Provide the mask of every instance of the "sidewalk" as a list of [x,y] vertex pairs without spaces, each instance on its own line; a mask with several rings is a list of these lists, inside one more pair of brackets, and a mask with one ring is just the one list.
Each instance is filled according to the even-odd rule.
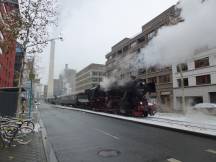
[[[35,121],[35,132],[33,140],[29,144],[25,145],[23,145],[17,144],[17,146],[8,148],[3,149],[5,150],[0,150],[0,162],[12,162],[10,161],[19,162],[47,162],[46,157],[44,149],[44,147],[42,139],[42,134],[40,129],[40,125]],[[34,115],[37,116],[37,114]]]

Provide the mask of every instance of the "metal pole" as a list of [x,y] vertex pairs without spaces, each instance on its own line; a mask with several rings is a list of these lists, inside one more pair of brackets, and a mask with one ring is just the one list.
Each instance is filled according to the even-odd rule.
[[182,108],[184,115],[186,113],[186,109],[185,96],[184,80],[183,75],[182,69],[182,65],[180,64],[179,63],[179,67],[181,80],[182,95]]
[[29,120],[31,118],[32,104],[32,78],[30,81],[30,94],[29,107]]

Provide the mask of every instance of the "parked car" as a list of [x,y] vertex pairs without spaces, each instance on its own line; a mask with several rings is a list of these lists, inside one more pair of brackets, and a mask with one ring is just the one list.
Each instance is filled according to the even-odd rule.
[[216,115],[216,103],[198,103],[200,104],[196,104],[193,108],[193,109],[204,113],[210,115]]

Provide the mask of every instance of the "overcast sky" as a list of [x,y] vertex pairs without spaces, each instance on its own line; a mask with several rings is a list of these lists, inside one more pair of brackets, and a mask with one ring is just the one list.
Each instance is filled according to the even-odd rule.
[[[69,67],[78,71],[91,63],[96,63],[105,64],[105,55],[110,51],[112,46],[121,40],[126,37],[132,37],[141,31],[141,26],[143,25],[162,12],[171,6],[176,4],[177,0],[127,0],[59,0],[61,8],[60,12],[58,29],[53,30],[56,36],[61,32],[64,38],[64,42],[56,41],[55,66],[55,77],[57,78],[59,74],[64,68],[65,64],[69,64]],[[46,84],[48,79],[49,50],[49,45],[40,57],[39,62],[39,72],[43,83]]]

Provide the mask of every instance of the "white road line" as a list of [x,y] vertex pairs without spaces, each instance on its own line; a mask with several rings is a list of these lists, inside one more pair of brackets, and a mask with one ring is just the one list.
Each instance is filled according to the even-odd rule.
[[211,149],[208,149],[204,151],[214,154],[216,154],[216,151]]
[[173,158],[167,159],[168,162],[182,162]]
[[113,135],[100,129],[95,128],[95,130],[106,135],[111,137],[117,140],[119,140],[119,137]]

